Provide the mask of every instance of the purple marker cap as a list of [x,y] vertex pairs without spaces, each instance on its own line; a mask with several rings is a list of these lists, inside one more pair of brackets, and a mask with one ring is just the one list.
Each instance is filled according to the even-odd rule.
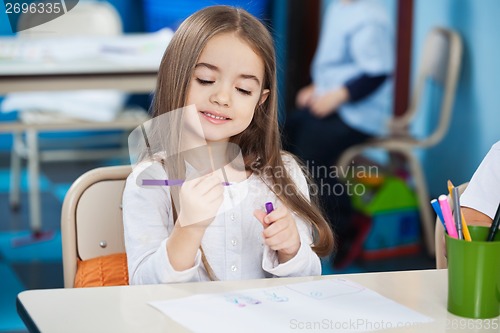
[[267,214],[271,213],[274,209],[272,202],[267,202],[265,205],[266,210]]

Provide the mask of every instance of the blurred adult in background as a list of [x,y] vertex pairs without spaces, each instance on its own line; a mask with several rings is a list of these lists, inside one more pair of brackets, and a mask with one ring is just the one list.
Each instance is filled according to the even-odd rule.
[[[321,29],[319,42],[311,67],[312,82],[297,93],[296,100],[297,110],[288,115],[284,130],[284,140],[287,150],[297,155],[309,166],[312,176],[319,185],[321,200],[332,225],[338,234],[340,247],[338,256],[342,256],[342,243],[348,246],[349,238],[355,237],[356,231],[352,229],[349,223],[351,216],[350,200],[345,191],[333,193],[321,189],[339,189],[338,179],[317,171],[334,166],[341,153],[350,146],[384,134],[386,130],[386,124],[391,114],[392,96],[392,75],[394,67],[394,47],[392,22],[385,10],[376,0],[338,0],[329,5],[326,11]],[[328,187],[320,186],[327,183]]]

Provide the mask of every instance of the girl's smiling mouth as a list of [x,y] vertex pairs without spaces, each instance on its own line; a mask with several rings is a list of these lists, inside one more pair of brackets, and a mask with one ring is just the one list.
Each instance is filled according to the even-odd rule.
[[232,119],[222,114],[219,114],[215,112],[205,111],[200,111],[200,112],[203,116],[206,119],[210,122],[216,124],[220,124],[228,122],[228,121]]

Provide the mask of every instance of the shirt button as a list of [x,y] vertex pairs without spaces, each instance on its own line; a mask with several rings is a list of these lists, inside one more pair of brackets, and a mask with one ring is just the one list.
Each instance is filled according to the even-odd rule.
[[230,217],[233,222],[235,219],[234,213],[233,215],[232,213]]
[[231,240],[231,244],[234,246],[236,246],[238,242],[236,241],[238,240],[235,239]]
[[238,269],[236,265],[232,265],[231,267],[231,271],[236,272]]

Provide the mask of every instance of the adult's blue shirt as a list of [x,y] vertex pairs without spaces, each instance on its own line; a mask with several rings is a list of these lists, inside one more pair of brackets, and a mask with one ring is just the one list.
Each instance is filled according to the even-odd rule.
[[338,111],[343,121],[353,128],[371,135],[381,135],[387,133],[387,124],[392,111],[393,81],[391,76],[394,69],[394,43],[392,23],[385,9],[375,0],[355,0],[350,2],[335,2],[330,5],[325,14],[320,36],[319,45],[312,63],[311,73],[316,89],[315,94],[321,95],[329,91],[345,86],[346,82],[362,75],[389,75],[388,79],[372,94],[361,100],[343,104]]

